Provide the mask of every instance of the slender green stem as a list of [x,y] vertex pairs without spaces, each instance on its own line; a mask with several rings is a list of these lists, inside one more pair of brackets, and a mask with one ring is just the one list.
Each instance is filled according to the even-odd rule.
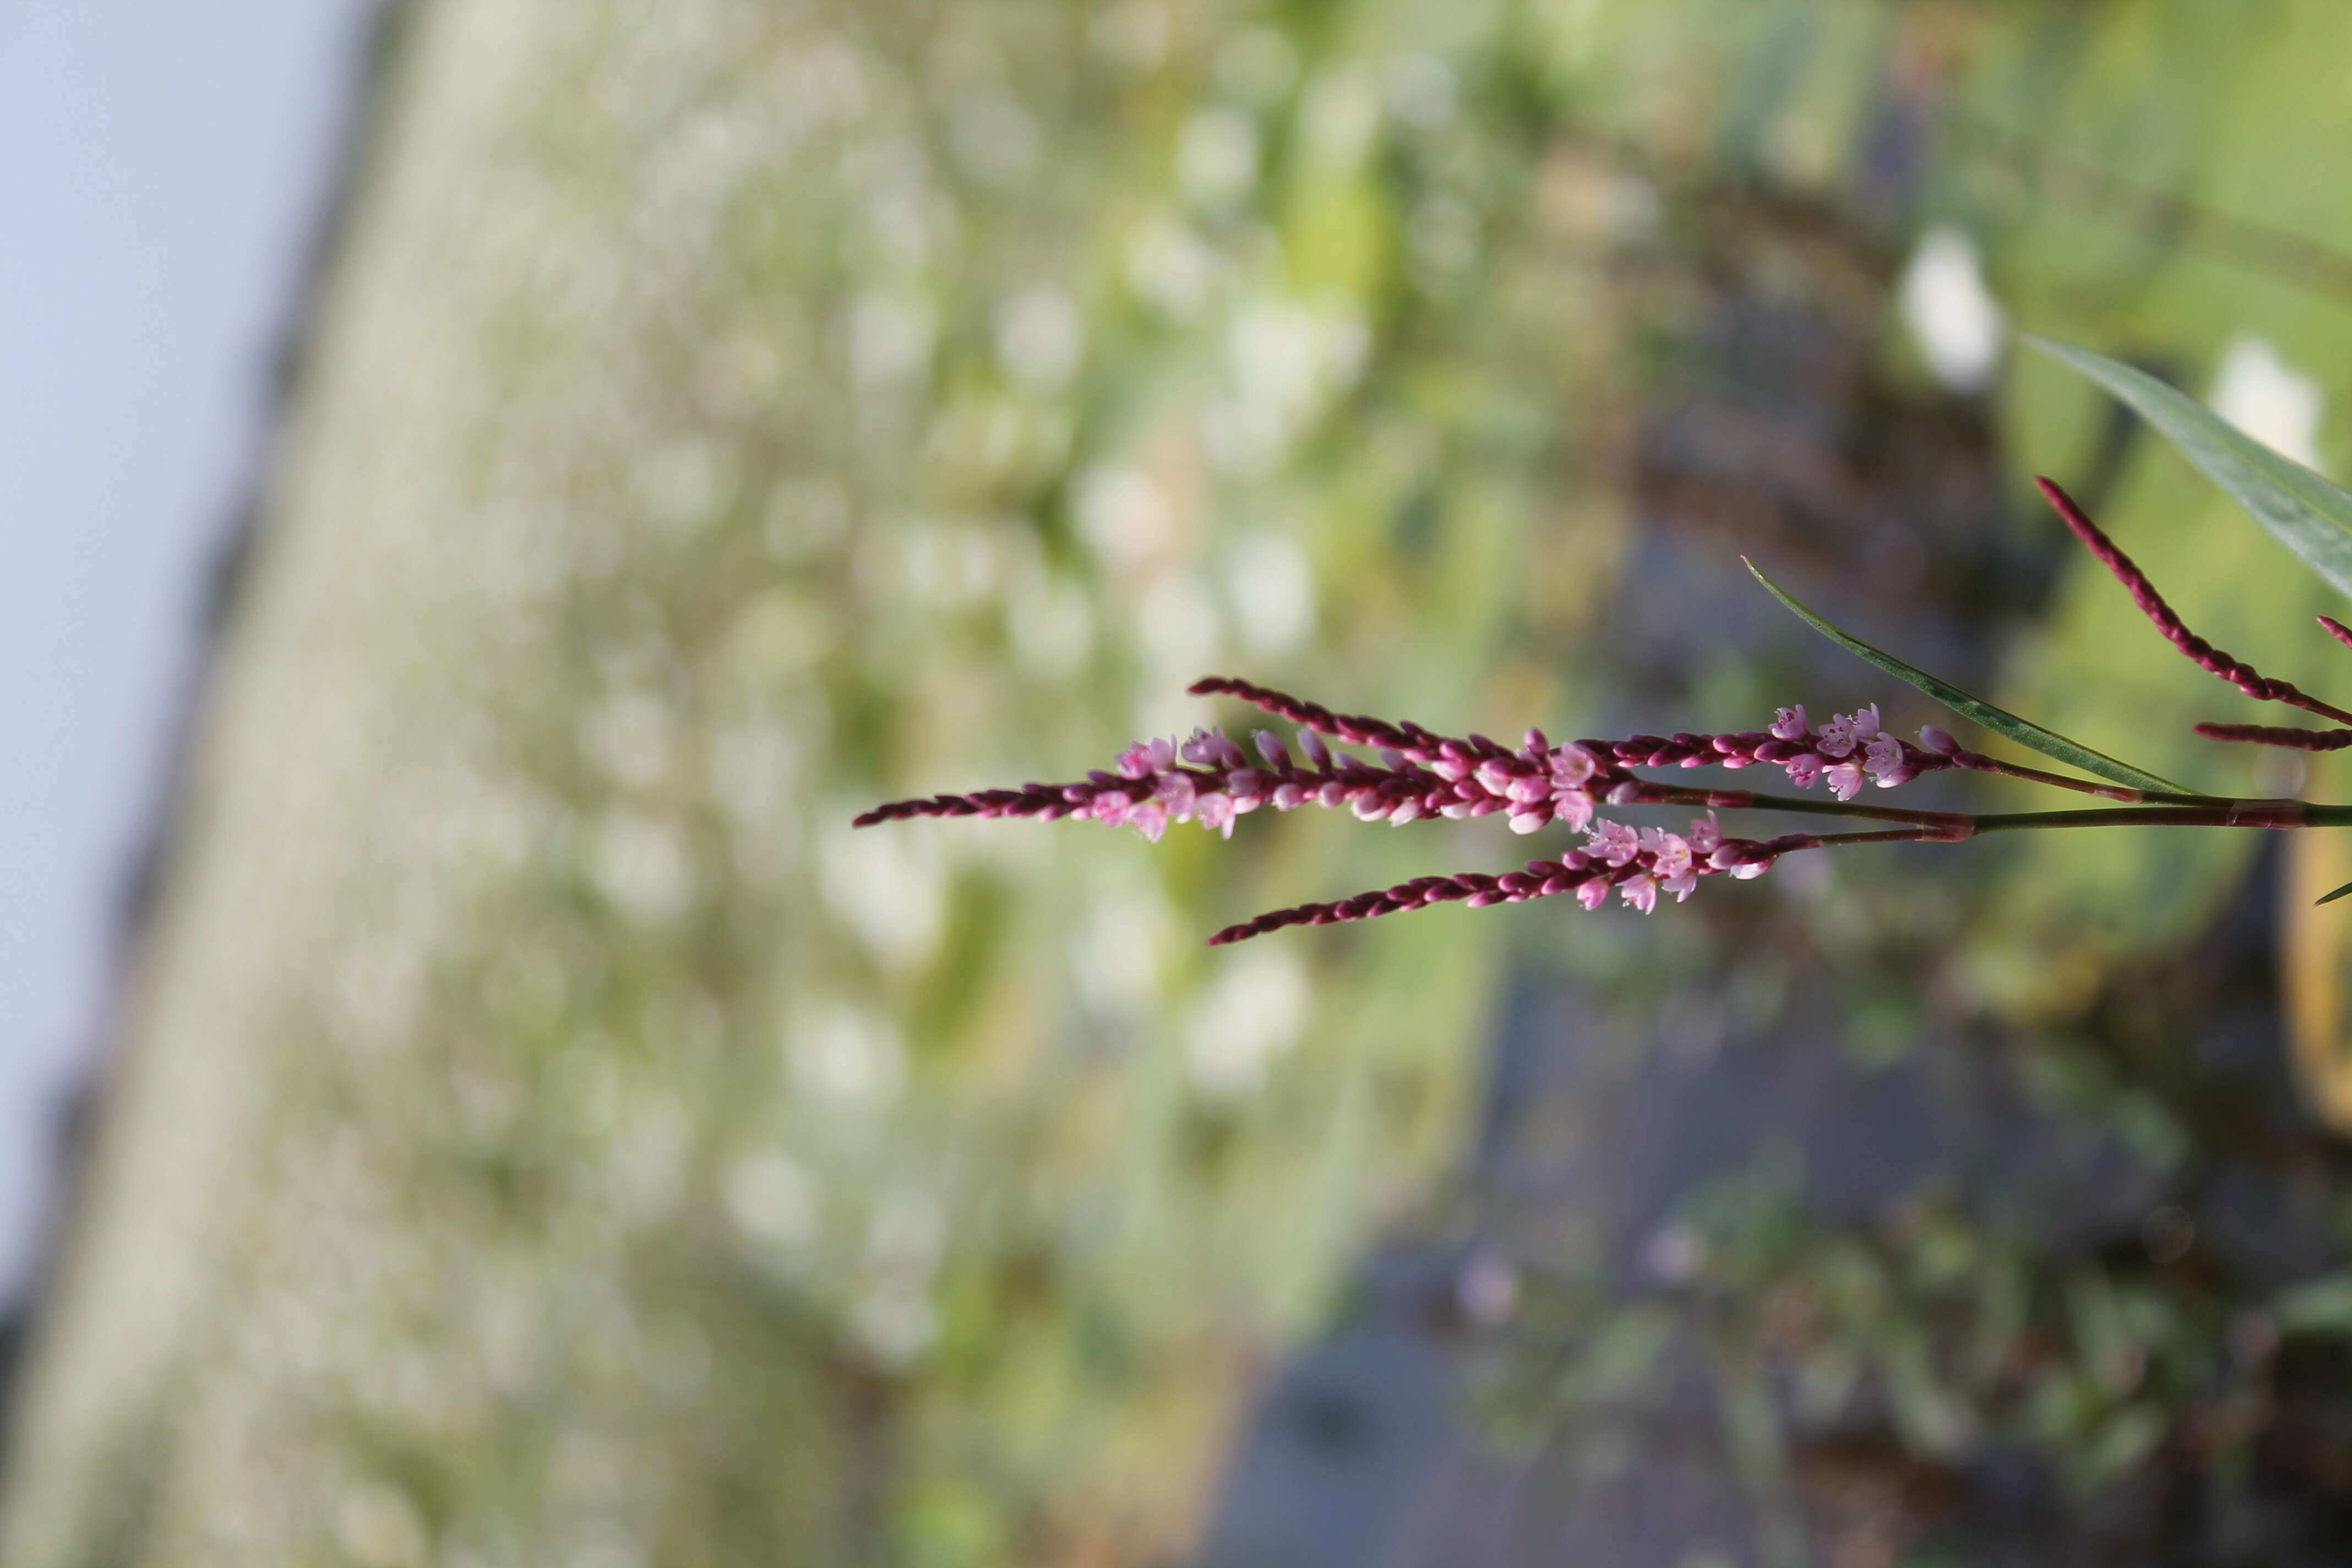
[[1967,820],[1965,814],[1927,811],[1740,790],[1683,789],[1643,782],[1637,804],[1699,805],[1716,809],[1761,809],[1922,825],[1946,826]]
[[2059,811],[1950,816],[1908,827],[1826,835],[1796,834],[1767,841],[1764,847],[1773,857],[1799,850],[1885,842],[1930,840],[1955,841],[1985,833],[2102,826],[2194,826],[2284,829],[2352,826],[2352,805],[2317,805],[2294,800],[2192,797],[2193,805],[2147,805]]

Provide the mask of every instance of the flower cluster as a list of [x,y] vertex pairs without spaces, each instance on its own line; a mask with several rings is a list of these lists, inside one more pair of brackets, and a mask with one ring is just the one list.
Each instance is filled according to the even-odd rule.
[[1209,945],[1227,944],[1292,926],[1345,923],[1460,900],[1474,909],[1570,894],[1589,911],[1601,906],[1612,886],[1626,903],[1648,914],[1663,890],[1683,900],[1703,877],[1725,873],[1741,880],[1761,875],[1777,855],[1804,846],[1793,839],[1762,842],[1724,837],[1712,811],[1683,835],[1605,820],[1593,821],[1585,828],[1587,846],[1553,860],[1529,861],[1523,870],[1496,876],[1473,872],[1426,877],[1334,902],[1308,904],[1271,911],[1215,933]]
[[1735,770],[1763,763],[1779,764],[1800,789],[1824,783],[1841,802],[1854,798],[1867,778],[1884,788],[1904,784],[1926,773],[1969,764],[1974,754],[1962,752],[1951,736],[1933,725],[1921,730],[1922,746],[1914,746],[1884,731],[1875,703],[1851,714],[1837,714],[1814,732],[1802,704],[1780,709],[1769,731],[1715,735],[1637,736],[1607,744],[1611,757],[1623,766],[1720,766]]
[[[856,817],[855,826],[921,816],[1077,817],[1132,826],[1156,843],[1171,823],[1193,822],[1230,837],[1236,818],[1260,808],[1345,807],[1360,819],[1392,824],[1506,815],[1514,832],[1531,835],[1557,822],[1585,835],[1584,847],[1498,877],[1476,872],[1420,879],[1341,900],[1276,910],[1217,933],[1219,944],[1292,925],[1349,921],[1461,900],[1475,907],[1573,893],[1588,910],[1602,905],[1613,887],[1626,904],[1650,913],[1663,891],[1685,900],[1706,875],[1753,878],[1790,851],[1903,841],[1955,842],[1985,832],[2097,826],[2284,827],[2352,824],[2352,808],[2193,795],[2027,725],[2003,731],[2122,785],[2064,776],[1969,752],[1937,726],[1922,728],[1917,747],[1886,731],[1875,704],[1831,718],[1815,731],[1802,704],[1780,709],[1767,731],[1552,742],[1536,729],[1515,750],[1477,734],[1446,737],[1415,724],[1346,714],[1242,680],[1213,677],[1193,684],[1192,694],[1234,697],[1297,725],[1297,752],[1269,731],[1254,734],[1255,759],[1220,729],[1139,742],[1083,781],[888,802]],[[2038,480],[2063,520],[2182,653],[2252,698],[2285,703],[2352,726],[2352,712],[2252,669],[2189,631],[2134,563],[2052,482]],[[1993,773],[2123,803],[2123,810],[1968,815],[1853,804],[1867,781],[1886,789],[1948,767]],[[1714,814],[1719,806],[1876,819],[1872,831],[1787,835],[1763,841],[1723,837]],[[1824,785],[1836,801],[1725,789],[1686,789],[1636,776],[1633,769],[1736,769],[1776,764],[1800,790]],[[2248,725],[2198,725],[2209,737],[2326,752],[2352,745],[2352,730],[2306,731]],[[1601,805],[1699,805],[1710,809],[1683,835],[1597,817]],[[1324,737],[1374,752],[1377,761],[1335,751]],[[2330,635],[2352,647],[2352,629],[2320,616]]]
[[1599,798],[1637,786],[1630,773],[1604,760],[1595,742],[1553,746],[1539,731],[1529,731],[1521,748],[1511,752],[1480,735],[1459,739],[1430,735],[1407,751],[1382,745],[1377,763],[1334,750],[1311,728],[1297,732],[1298,759],[1272,731],[1255,732],[1255,761],[1221,730],[1196,731],[1189,740],[1156,739],[1133,744],[1118,760],[1115,771],[1095,771],[1084,781],[890,803],[859,816],[856,826],[912,816],[1071,816],[1130,826],[1156,843],[1170,823],[1193,822],[1229,837],[1235,818],[1265,806],[1284,812],[1306,805],[1349,809],[1358,819],[1402,826],[1424,817],[1461,819],[1507,813],[1513,831],[1530,834],[1557,820],[1577,829],[1591,824]]

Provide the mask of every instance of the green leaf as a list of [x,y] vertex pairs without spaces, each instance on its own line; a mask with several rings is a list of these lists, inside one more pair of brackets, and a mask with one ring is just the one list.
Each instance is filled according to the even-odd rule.
[[1827,637],[1870,664],[1919,689],[1960,716],[2009,739],[2083,771],[2136,789],[2173,794],[2196,793],[2034,724],[1919,669],[1843,631],[1794,599],[1743,556],[1742,560],[1758,580],[1785,606]]
[[2315,900],[2315,907],[2329,903],[2352,894],[2352,882],[2340,887]]
[[2182,455],[2226,491],[2257,521],[2337,590],[2352,596],[2352,494],[2312,469],[2250,437],[2180,391],[2137,369],[2079,347],[2028,336],[2025,342],[2094,381],[2130,406]]

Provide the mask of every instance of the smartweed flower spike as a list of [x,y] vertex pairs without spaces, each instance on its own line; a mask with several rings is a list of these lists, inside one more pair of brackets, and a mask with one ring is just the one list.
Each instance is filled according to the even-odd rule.
[[[1156,843],[1171,823],[1193,823],[1230,838],[1237,818],[1260,809],[1345,808],[1360,820],[1397,825],[1503,815],[1518,835],[1560,826],[1583,834],[1582,846],[1502,875],[1470,872],[1423,878],[1340,900],[1275,910],[1217,932],[1214,946],[1292,926],[1339,924],[1460,900],[1475,908],[1571,894],[1588,910],[1616,896],[1646,915],[1665,893],[1681,902],[1707,877],[1756,878],[1788,852],[1898,841],[1953,842],[1992,831],[2108,826],[2266,827],[2352,826],[2352,807],[2208,796],[2089,783],[1971,752],[1938,726],[1923,727],[1916,746],[1888,731],[1875,703],[1814,726],[1801,702],[1780,709],[1765,730],[1552,742],[1532,728],[1515,749],[1478,734],[1448,736],[1415,724],[1347,714],[1240,679],[1213,676],[1192,685],[1193,695],[1234,697],[1297,726],[1295,745],[1265,730],[1253,735],[1254,756],[1219,729],[1138,742],[1087,779],[885,803],[854,819],[858,828],[913,817],[1074,817],[1129,826]],[[2119,580],[2169,642],[2204,668],[2258,700],[2282,702],[2352,725],[2352,715],[2256,670],[2190,632],[2142,573],[2053,481],[2036,480],[2072,531]],[[1890,789],[1927,773],[1951,768],[1991,773],[2123,803],[2120,808],[1974,815],[1856,804],[1865,783]],[[1761,809],[1871,819],[1892,825],[1866,831],[1753,839],[1724,836],[1717,810]],[[1634,770],[1741,769],[1776,765],[1795,788],[1828,795],[1769,795],[1643,779]],[[2200,723],[2202,736],[2321,752],[2352,747],[2352,729],[2315,731]],[[1601,805],[1681,805],[1708,808],[1684,834],[1600,817]],[[1976,716],[2053,755],[2081,763],[2083,748],[1977,704]],[[1905,678],[1958,706],[1958,695],[1913,669]],[[2352,649],[2352,628],[2321,616],[2327,633]],[[1374,752],[1371,760],[1335,750],[1326,738]]]

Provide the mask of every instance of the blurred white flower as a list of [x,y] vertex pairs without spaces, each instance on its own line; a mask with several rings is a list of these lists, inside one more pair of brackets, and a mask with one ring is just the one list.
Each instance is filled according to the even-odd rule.
[[1052,288],[1028,289],[1004,303],[996,314],[996,344],[1000,358],[1012,376],[1039,392],[1051,392],[1065,384],[1079,363],[1083,346],[1083,329],[1077,313],[1065,294]]
[[884,1016],[840,1001],[809,1005],[797,1013],[787,1026],[784,1044],[787,1067],[794,1082],[808,1092],[826,1100],[849,1102],[886,1100],[894,1095],[904,1080],[905,1053],[895,1025]]
[[1229,107],[1210,107],[1194,112],[1181,136],[1178,153],[1178,174],[1181,185],[1194,200],[1207,205],[1225,205],[1247,194],[1257,179],[1260,147],[1256,121],[1244,110]]
[[1977,393],[1988,386],[2001,356],[2005,330],[2004,315],[1983,281],[1978,247],[1965,233],[1951,225],[1937,225],[1925,233],[1899,284],[1899,307],[1932,375],[1945,387],[1958,393]]
[[1272,657],[1296,647],[1313,632],[1315,622],[1314,583],[1307,559],[1293,541],[1282,534],[1259,530],[1245,536],[1234,546],[1226,572],[1226,585],[1240,638],[1252,654]]
[[821,1215],[815,1184],[800,1165],[781,1153],[770,1152],[751,1156],[736,1163],[725,1177],[724,1196],[731,1218],[748,1237],[772,1246],[800,1247],[816,1238]]
[[2266,339],[2243,333],[2231,342],[2225,352],[2210,402],[2215,410],[2242,431],[2285,456],[2310,467],[2317,468],[2316,437],[2325,408],[2325,395],[2315,381],[2290,368]]
[[1295,1045],[1306,1023],[1310,990],[1299,961],[1283,949],[1261,949],[1245,952],[1226,967],[1193,1006],[1187,1034],[1190,1064],[1195,1084],[1205,1095],[1231,1099],[1257,1088],[1272,1062]]

